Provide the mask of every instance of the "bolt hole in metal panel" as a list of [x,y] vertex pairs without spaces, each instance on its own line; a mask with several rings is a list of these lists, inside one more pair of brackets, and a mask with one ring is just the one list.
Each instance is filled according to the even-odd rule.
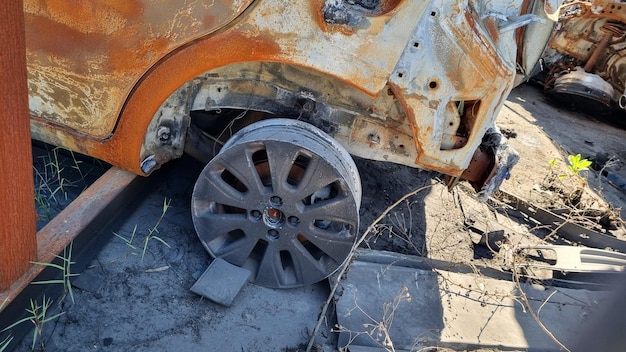
[[276,288],[299,287],[317,282],[329,276],[345,261],[356,239],[361,192],[360,178],[355,164],[345,149],[332,138],[312,125],[300,121],[287,119],[270,119],[254,123],[234,134],[214,159],[208,163],[198,179],[192,197],[192,216],[199,238],[210,254],[252,271],[251,280],[260,285]]

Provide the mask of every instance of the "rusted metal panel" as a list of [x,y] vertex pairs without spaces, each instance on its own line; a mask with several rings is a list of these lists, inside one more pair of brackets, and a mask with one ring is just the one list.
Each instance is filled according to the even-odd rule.
[[[140,23],[131,25],[135,43],[143,43],[156,38],[166,38],[161,51],[131,52],[141,57],[126,69],[121,65],[97,66],[112,70],[102,81],[107,81],[119,74],[125,83],[118,96],[104,100],[117,106],[95,117],[86,108],[71,117],[60,108],[52,119],[44,113],[33,112],[32,128],[35,136],[102,159],[139,174],[148,173],[166,160],[180,155],[179,140],[159,150],[158,133],[165,121],[173,121],[183,129],[186,123],[184,117],[195,103],[195,95],[207,80],[219,77],[224,68],[235,71],[253,62],[272,63],[287,72],[292,66],[311,72],[311,78],[292,93],[310,97],[309,101],[332,111],[337,120],[328,122],[336,126],[334,136],[353,154],[436,170],[458,177],[468,165],[486,130],[493,124],[496,114],[513,85],[516,68],[517,47],[514,29],[527,25],[528,21],[519,21],[525,0],[487,1],[468,0],[446,1],[390,0],[386,1],[303,0],[291,1],[254,1],[235,21],[227,22],[233,15],[220,22],[221,29],[213,34],[210,27],[197,26],[176,37],[177,29],[165,30],[166,36],[154,36],[151,31],[143,31],[155,18],[157,2],[145,1],[141,5]],[[330,88],[317,90],[315,82],[319,79],[332,85],[345,86],[357,100],[348,102],[343,94]],[[188,104],[182,109],[166,108],[182,96],[179,87],[189,87]],[[118,40],[106,43],[84,45],[90,48],[107,46],[110,51],[125,50]],[[47,72],[52,62],[44,62],[31,54],[28,59],[42,67],[38,72]],[[191,5],[179,4],[180,9],[169,9],[173,14],[188,11]],[[245,6],[230,3],[231,16]],[[79,63],[63,61],[61,67],[70,70]],[[210,97],[218,108],[221,95],[214,92]],[[259,76],[250,78],[252,82],[263,82],[265,88],[272,88]],[[544,10],[532,15],[540,20],[548,19]],[[402,112],[385,116],[392,104]],[[105,29],[90,23],[91,31],[102,33]],[[107,60],[119,54],[98,52]],[[146,60],[147,52],[154,52],[155,61]],[[41,44],[38,52],[53,57]],[[153,167],[146,167],[150,157],[157,161]],[[377,144],[372,133],[385,141]],[[82,64],[80,74],[90,74]],[[96,123],[101,127],[98,133],[94,132]],[[41,98],[35,91],[33,101]],[[380,100],[385,94],[393,98]],[[243,110],[255,107],[238,106]],[[273,77],[289,78],[284,74]],[[108,135],[115,124],[115,132]]]
[[30,99],[30,107],[32,114],[90,136],[99,137],[108,136],[114,128],[120,109],[132,88],[147,70],[173,50],[201,36],[216,30],[232,20],[250,4],[251,0],[180,1],[131,0],[117,1],[26,0],[24,6],[26,18]]

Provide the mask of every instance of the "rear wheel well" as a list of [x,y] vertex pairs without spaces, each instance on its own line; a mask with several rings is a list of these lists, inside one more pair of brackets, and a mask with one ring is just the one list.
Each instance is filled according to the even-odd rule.
[[[183,148],[195,157],[201,156],[207,162],[228,138],[242,128],[256,121],[275,117],[297,119],[310,123],[336,139],[352,154],[378,160],[391,161],[413,166],[416,155],[412,134],[404,109],[387,87],[383,88],[378,96],[372,97],[351,84],[335,77],[302,67],[282,63],[248,62],[226,66],[209,71],[189,81],[170,96],[155,115],[151,123],[143,145],[141,159],[150,163],[142,166],[143,172],[150,173],[149,167],[155,168],[167,161],[181,156]],[[164,132],[172,128],[179,128],[181,132],[171,131],[170,139],[163,139]],[[371,143],[371,134],[378,135],[377,143]],[[358,135],[352,131],[359,125]]]

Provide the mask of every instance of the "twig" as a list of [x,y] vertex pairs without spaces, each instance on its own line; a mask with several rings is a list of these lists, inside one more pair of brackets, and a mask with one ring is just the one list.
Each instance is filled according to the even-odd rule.
[[536,322],[545,333],[549,337],[563,350],[568,352],[572,352],[563,344],[546,328],[532,308],[528,299],[520,284],[519,279],[519,275],[517,271],[517,266],[514,262],[513,269],[513,277],[516,284],[518,290],[526,308]]
[[349,267],[356,250],[364,240],[375,228],[377,224],[381,221],[396,207],[404,201],[409,198],[426,189],[433,187],[434,183],[427,186],[421,187],[406,194],[390,206],[377,218],[372,222],[361,236],[353,245],[344,263],[336,273],[335,276],[337,278],[331,289],[329,296],[324,304],[316,325],[313,331],[309,342],[307,346],[306,352],[311,352],[315,340],[331,302],[339,285],[341,278],[346,272]]
[[537,316],[539,316],[542,308],[547,304],[552,297],[554,295],[559,291],[555,289],[541,305],[537,311]]

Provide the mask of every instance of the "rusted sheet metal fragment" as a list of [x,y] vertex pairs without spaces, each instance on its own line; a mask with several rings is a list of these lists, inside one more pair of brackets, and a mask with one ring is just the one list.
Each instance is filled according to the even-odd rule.
[[593,16],[602,17],[615,21],[626,23],[626,5],[621,2],[616,2],[608,0],[593,0],[589,5],[581,4],[581,6],[589,6],[593,15],[589,14],[589,16]]
[[[502,44],[497,48],[486,29],[481,26],[478,19],[484,14],[478,13],[474,7],[462,1],[451,4],[430,7],[430,16],[423,17],[413,36],[411,50],[406,50],[390,78],[397,96],[401,97],[413,128],[418,151],[417,165],[458,177],[469,164],[474,151],[478,146],[485,131],[495,121],[496,113],[513,85],[515,46]],[[459,149],[453,149],[446,140],[451,136],[455,136],[463,130],[467,137],[467,143]],[[513,31],[500,35],[500,43],[515,43]],[[498,8],[504,15],[508,9]],[[466,102],[472,108],[464,109]]]
[[26,25],[30,99],[30,108],[33,115],[67,127],[78,132],[96,137],[105,137],[113,131],[121,107],[131,90],[146,70],[176,48],[225,25],[242,12],[253,0],[175,1],[164,2],[152,0],[96,1],[52,0],[25,0],[24,6]]

